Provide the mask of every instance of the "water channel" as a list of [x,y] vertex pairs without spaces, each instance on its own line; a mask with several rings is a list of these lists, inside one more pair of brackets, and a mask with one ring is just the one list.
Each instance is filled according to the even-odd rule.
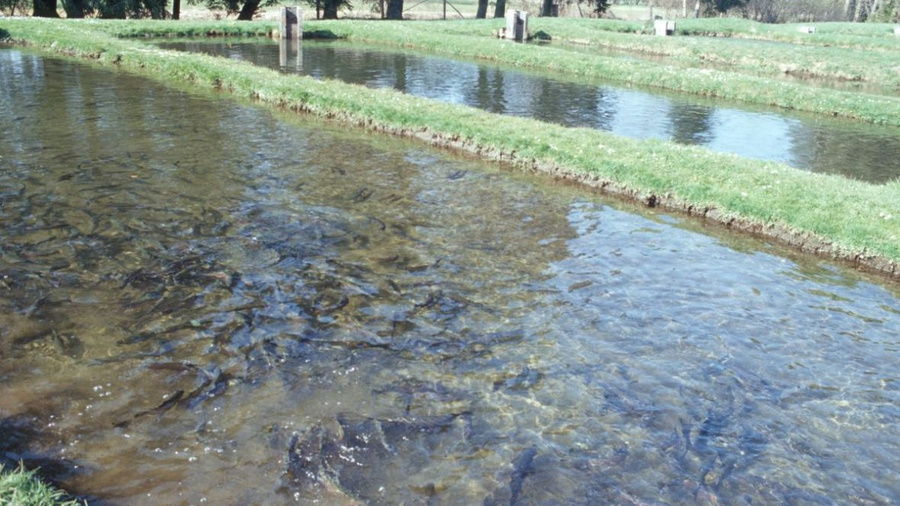
[[628,137],[670,139],[681,143],[702,145],[716,151],[734,153],[745,157],[782,162],[798,168],[880,183],[900,177],[900,129],[743,104],[730,104],[677,94],[668,94],[614,86],[599,82],[482,63],[457,60],[413,52],[380,49],[341,42],[303,41],[301,47],[281,47],[277,42],[266,39],[254,42],[213,40],[161,43],[164,48],[208,53],[247,61],[284,71],[378,87],[391,87],[410,94],[481,108],[496,113],[531,117],[558,124],[596,128]]
[[828,504],[896,504],[900,499],[900,383],[898,375],[900,301],[897,290],[825,262],[792,257],[765,243],[726,235],[688,220],[607,201],[578,188],[398,140],[371,135],[63,60],[47,59],[14,48],[0,53],[0,158],[0,463],[40,465],[45,475],[96,504]]

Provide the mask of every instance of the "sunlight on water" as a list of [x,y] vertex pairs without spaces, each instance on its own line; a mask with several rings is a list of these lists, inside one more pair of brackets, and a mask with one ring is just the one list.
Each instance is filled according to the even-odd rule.
[[217,97],[185,93],[132,77],[4,49],[0,59],[0,127],[0,425],[0,459],[11,464],[22,459],[77,493],[111,504],[886,504],[900,500],[896,361],[900,304],[895,287],[879,285],[835,266],[789,256],[766,244],[707,230],[697,223],[605,201],[583,190],[401,141],[273,113]]

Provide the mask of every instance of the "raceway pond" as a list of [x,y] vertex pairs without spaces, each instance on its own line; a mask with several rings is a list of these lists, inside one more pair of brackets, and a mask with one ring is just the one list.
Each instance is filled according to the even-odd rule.
[[401,141],[261,109],[212,94],[193,93],[67,61],[5,48],[0,56],[0,186],[0,459],[9,464],[21,460],[97,504],[714,504],[891,504],[900,500],[900,383],[897,376],[900,306],[895,286],[878,284],[825,262],[787,256],[767,244],[705,230],[694,222],[610,202],[577,188]]
[[603,82],[525,70],[514,67],[452,59],[415,52],[387,49],[335,41],[328,42],[304,41],[300,44],[268,40],[205,40],[199,41],[165,42],[156,45],[168,49],[206,53],[250,62],[290,73],[297,73],[321,79],[334,79],[374,87],[389,87],[417,96],[475,107],[495,113],[529,117],[562,125],[594,128],[633,138],[656,138],[703,146],[715,151],[732,153],[745,157],[780,162],[805,170],[842,175],[879,184],[900,177],[900,136],[897,128],[744,104],[707,100],[687,95],[622,87]]

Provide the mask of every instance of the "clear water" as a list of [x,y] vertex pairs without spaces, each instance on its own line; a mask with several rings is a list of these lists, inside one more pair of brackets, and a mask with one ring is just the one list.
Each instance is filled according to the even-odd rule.
[[41,465],[46,475],[97,504],[894,504],[900,501],[900,383],[897,376],[900,306],[895,286],[878,284],[829,264],[788,256],[767,244],[725,235],[673,216],[632,209],[575,188],[405,142],[282,115],[218,97],[167,88],[141,79],[14,50],[0,52],[0,173],[0,461]]
[[336,79],[373,87],[390,87],[414,95],[481,108],[496,113],[530,117],[567,126],[590,127],[633,138],[657,138],[704,146],[713,150],[758,159],[782,162],[800,169],[833,174],[879,183],[900,177],[900,129],[814,115],[791,113],[778,109],[716,102],[682,95],[657,93],[631,88],[616,87],[596,81],[571,79],[549,73],[528,72],[521,69],[457,60],[418,53],[383,50],[339,42],[303,41],[301,47],[269,40],[232,42],[205,40],[201,42],[167,42],[160,45],[165,48],[213,54],[322,79]]

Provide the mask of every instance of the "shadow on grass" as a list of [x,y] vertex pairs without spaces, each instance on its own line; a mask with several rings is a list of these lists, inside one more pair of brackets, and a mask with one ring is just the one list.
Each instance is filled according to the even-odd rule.
[[341,38],[330,30],[304,30],[302,35],[304,40],[308,39],[319,40],[335,40]]

